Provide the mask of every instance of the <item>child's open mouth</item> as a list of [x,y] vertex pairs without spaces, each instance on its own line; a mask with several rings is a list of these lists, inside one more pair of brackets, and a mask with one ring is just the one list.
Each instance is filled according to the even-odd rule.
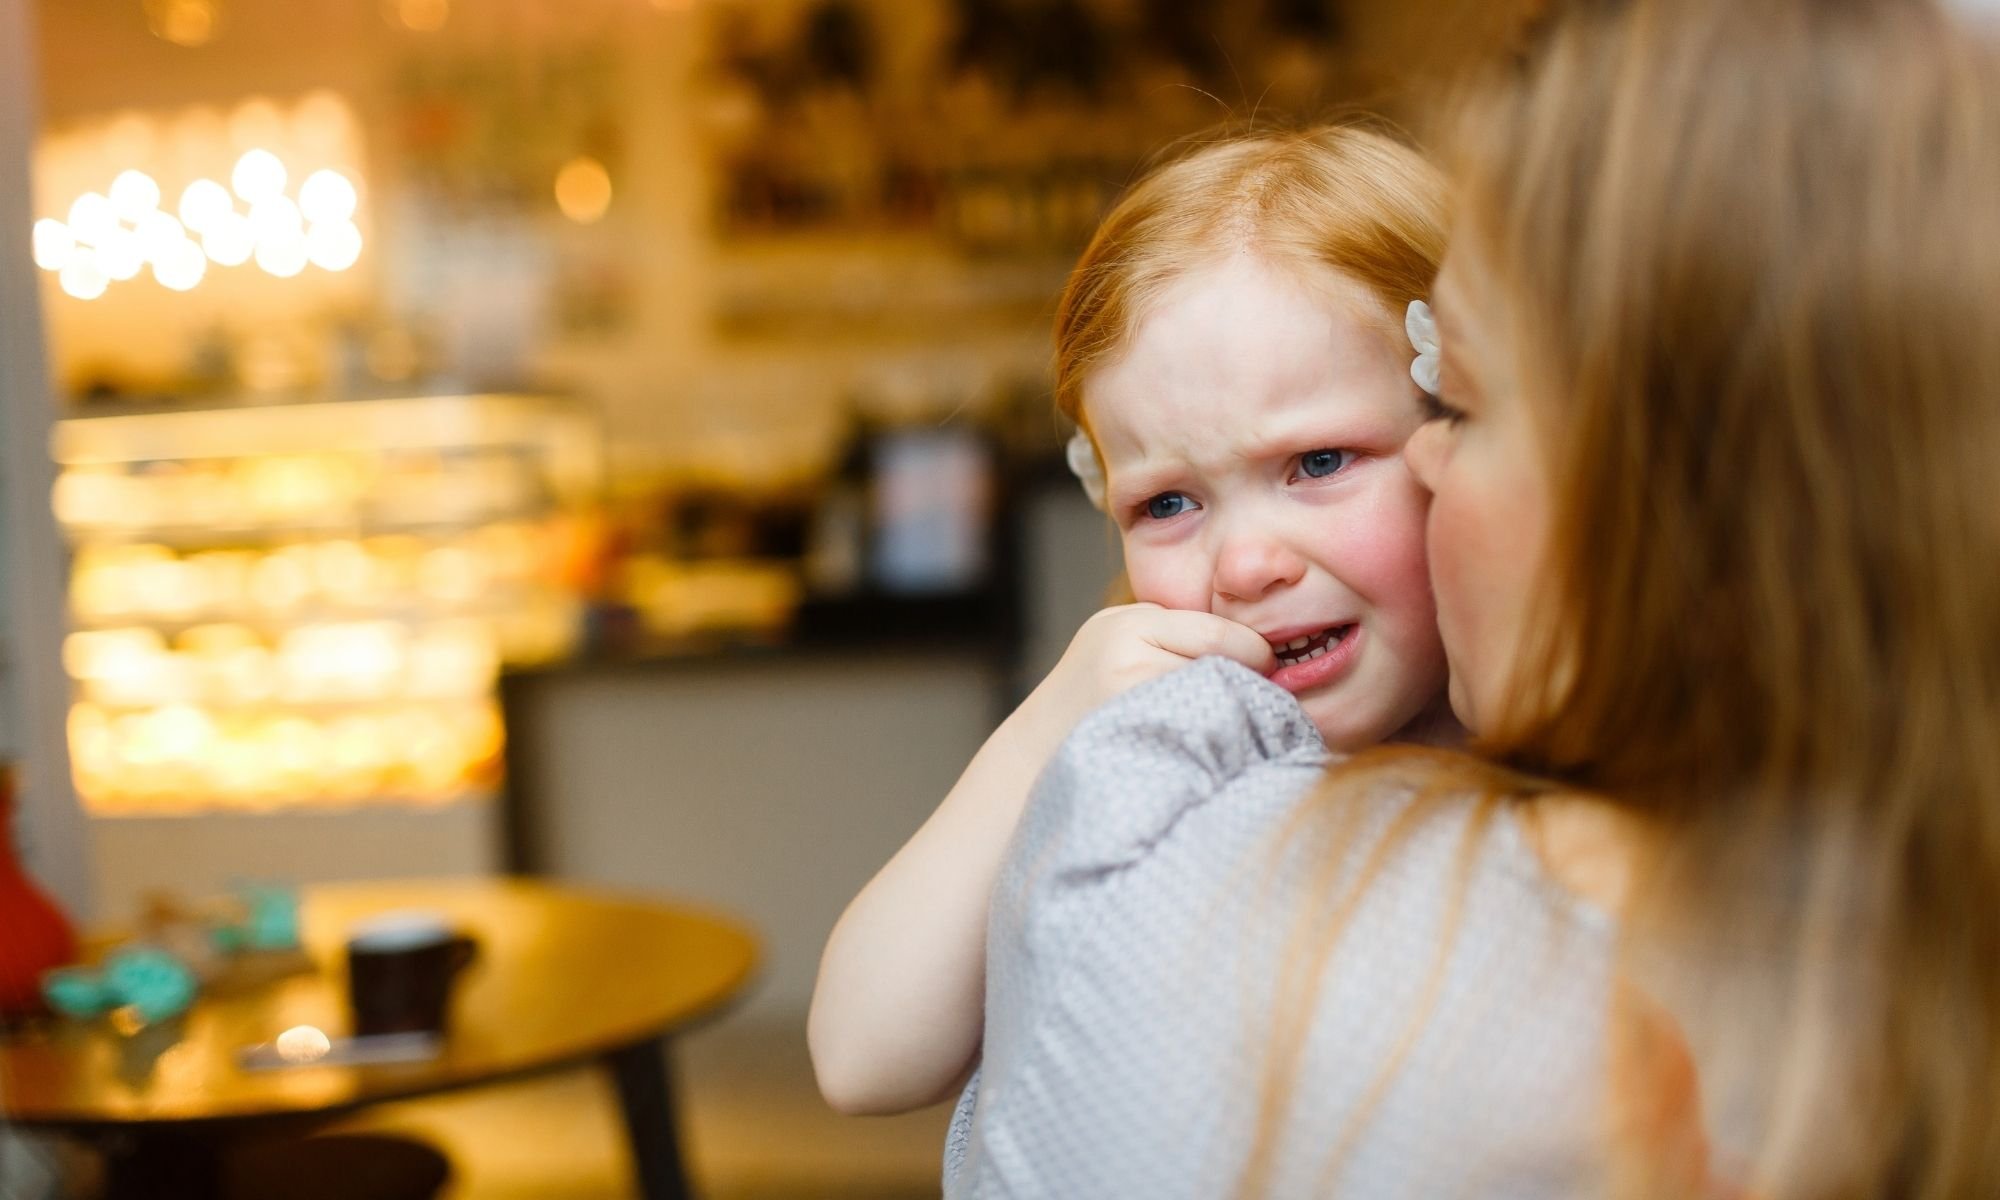
[[1324,656],[1335,646],[1347,637],[1355,627],[1353,622],[1328,628],[1310,636],[1298,637],[1283,645],[1273,645],[1280,668],[1291,666]]

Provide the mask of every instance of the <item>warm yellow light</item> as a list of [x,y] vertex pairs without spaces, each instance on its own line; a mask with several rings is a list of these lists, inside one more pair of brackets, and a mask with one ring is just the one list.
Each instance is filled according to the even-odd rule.
[[580,224],[589,224],[601,218],[611,202],[613,191],[609,174],[600,162],[588,156],[580,156],[567,162],[558,172],[555,183],[555,195],[558,206],[565,216]]
[[135,234],[145,261],[157,264],[161,255],[177,244],[187,240],[187,235],[180,222],[175,217],[156,209],[143,214],[138,220]]
[[308,258],[314,264],[328,271],[339,272],[353,266],[359,257],[363,244],[360,232],[350,221],[315,224],[307,233],[306,242]]
[[189,48],[205,45],[213,38],[218,23],[215,0],[146,0],[145,6],[149,27],[156,37]]
[[245,152],[232,169],[231,184],[236,194],[253,205],[271,198],[280,197],[287,179],[287,171],[281,160],[268,150],[257,148]]
[[434,32],[442,28],[448,20],[450,5],[449,0],[391,0],[395,19],[406,28],[418,32]]
[[158,207],[162,192],[157,182],[144,172],[127,169],[116,176],[109,190],[109,199],[117,215],[127,221],[137,222],[142,216]]
[[100,245],[119,228],[116,211],[108,198],[96,192],[86,192],[74,201],[68,213],[68,227],[77,241],[93,246]]
[[262,559],[252,568],[249,584],[250,599],[257,607],[276,612],[283,612],[293,609],[304,600],[310,585],[305,566],[295,557],[284,554],[272,554]]
[[249,97],[235,106],[227,118],[227,134],[234,145],[244,147],[257,147],[283,144],[286,137],[286,122],[277,104],[267,97],[259,95]]
[[295,106],[291,119],[292,141],[297,148],[311,157],[337,161],[350,150],[356,133],[356,121],[351,108],[339,94],[326,89],[317,89],[303,96]]
[[156,281],[173,291],[188,292],[199,284],[205,275],[207,262],[202,249],[189,240],[183,238],[169,244],[153,257],[153,268]]
[[302,236],[304,226],[301,212],[293,201],[283,195],[274,195],[261,200],[251,206],[249,218],[259,244],[269,241],[289,241]]
[[193,181],[183,192],[178,207],[179,216],[187,228],[198,233],[206,233],[223,215],[233,211],[233,200],[228,190],[214,180],[204,178]]
[[347,177],[332,169],[321,169],[307,176],[300,187],[298,203],[305,219],[314,223],[335,223],[349,221],[356,211],[358,199],[355,187]]
[[108,280],[123,281],[134,278],[144,266],[146,257],[138,236],[134,233],[120,228],[99,242],[95,250],[94,261],[96,267]]
[[213,721],[205,711],[186,704],[177,704],[160,708],[154,713],[149,732],[162,757],[183,761],[199,760],[211,744],[214,733]]
[[32,238],[34,260],[41,269],[59,272],[72,260],[76,246],[75,238],[65,224],[50,217],[35,221]]
[[259,237],[255,252],[255,259],[259,267],[275,277],[286,278],[298,275],[308,263],[306,241],[303,234],[295,233],[288,236]]
[[256,249],[257,239],[250,220],[242,214],[230,211],[220,215],[203,234],[202,247],[207,256],[221,266],[236,266],[247,262]]

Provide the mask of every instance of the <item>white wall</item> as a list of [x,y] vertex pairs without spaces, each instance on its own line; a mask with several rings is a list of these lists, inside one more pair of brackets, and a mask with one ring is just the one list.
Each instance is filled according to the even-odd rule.
[[540,862],[554,878],[682,899],[736,913],[757,927],[765,948],[764,975],[744,1015],[796,1020],[808,1004],[821,946],[844,905],[930,813],[996,722],[1001,680],[978,660],[954,653],[773,656],[642,668],[563,672],[519,681],[517,719],[512,728],[524,769],[517,776],[539,807],[536,841]]

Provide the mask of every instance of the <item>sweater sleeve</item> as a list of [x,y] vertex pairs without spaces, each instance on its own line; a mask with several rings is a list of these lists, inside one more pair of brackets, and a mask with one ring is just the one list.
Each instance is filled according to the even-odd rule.
[[1014,858],[1039,862],[1057,886],[1081,882],[1140,862],[1192,810],[1215,799],[1232,781],[1257,768],[1273,764],[1318,768],[1327,761],[1327,750],[1311,720],[1290,694],[1242,665],[1223,658],[1207,658],[1116,697],[1081,721],[1038,780],[1016,841]]
[[1235,996],[1209,996],[1196,984],[1230,957],[1203,947],[1234,920],[1212,927],[1204,918],[1268,835],[1320,776],[1328,754],[1312,722],[1287,692],[1233,661],[1205,659],[1118,696],[1079,723],[1038,780],[996,885],[989,921],[985,1042],[980,1076],[961,1098],[944,1161],[947,1196],[1148,1194],[1149,1179],[1188,1164],[1149,1163],[1090,1128],[1139,1132],[1150,1108],[1191,1113],[1215,1098],[1213,1071],[1176,1054],[1183,1021],[1214,1031],[1242,1027]]

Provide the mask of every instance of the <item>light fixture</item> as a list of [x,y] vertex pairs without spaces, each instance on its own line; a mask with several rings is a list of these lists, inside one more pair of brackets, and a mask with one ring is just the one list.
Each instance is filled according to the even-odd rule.
[[254,205],[261,200],[281,195],[287,179],[287,172],[283,163],[276,155],[265,149],[255,148],[243,153],[231,172],[231,184],[237,196]]
[[199,47],[211,41],[217,33],[220,22],[220,13],[215,0],[145,0],[145,9],[149,28],[157,37],[184,47]]
[[435,32],[443,27],[449,18],[450,0],[387,0],[385,5],[393,21],[414,32]]
[[45,270],[60,271],[70,260],[76,249],[76,241],[68,226],[52,218],[44,218],[36,221],[33,227],[33,255],[37,266]]
[[300,187],[298,205],[305,219],[314,223],[345,222],[351,219],[358,205],[358,197],[353,184],[343,175],[331,169],[322,169],[309,174]]
[[118,218],[136,223],[147,213],[157,209],[161,198],[159,184],[142,171],[128,169],[119,173],[111,185],[108,198]]
[[[360,158],[357,121],[344,98],[323,89],[306,94],[290,109],[258,95],[238,104],[226,118],[215,108],[198,107],[160,117],[128,111],[105,124],[68,157],[91,169],[107,160],[134,164],[116,172],[107,188],[77,194],[66,211],[35,220],[31,235],[36,266],[57,275],[63,291],[74,298],[95,299],[112,283],[133,279],[150,265],[155,279],[171,291],[187,291],[201,284],[212,266],[236,267],[254,260],[265,273],[281,278],[297,276],[309,265],[334,274],[354,267],[365,243],[357,218],[361,191],[351,164]],[[212,161],[232,144],[240,150],[224,182],[214,177],[189,178],[197,164]]]
[[580,156],[570,160],[560,168],[555,181],[555,197],[559,208],[566,217],[579,224],[593,223],[603,216],[611,201],[613,192],[609,173],[597,159],[587,156]]
[[201,178],[189,184],[182,194],[178,207],[179,216],[186,227],[198,233],[206,233],[214,223],[233,209],[233,200],[228,190],[214,180]]
[[93,245],[100,244],[119,228],[118,217],[109,199],[98,192],[86,192],[73,202],[68,214],[68,227],[78,241]]
[[189,291],[199,284],[206,273],[207,261],[202,249],[189,240],[182,238],[164,247],[153,259],[153,272],[156,280],[163,286],[178,292]]
[[308,263],[307,243],[303,232],[294,232],[288,236],[258,237],[254,258],[258,266],[275,277],[288,278],[298,275]]
[[66,294],[81,300],[93,300],[103,295],[110,282],[91,260],[90,256],[78,256],[60,270],[59,277],[60,286]]
[[238,266],[248,261],[255,250],[257,242],[255,231],[248,217],[233,211],[226,211],[202,231],[202,248],[209,259],[222,266]]
[[361,234],[353,222],[343,221],[315,223],[306,235],[306,248],[309,261],[320,268],[333,272],[343,271],[354,265],[359,257],[363,243]]

